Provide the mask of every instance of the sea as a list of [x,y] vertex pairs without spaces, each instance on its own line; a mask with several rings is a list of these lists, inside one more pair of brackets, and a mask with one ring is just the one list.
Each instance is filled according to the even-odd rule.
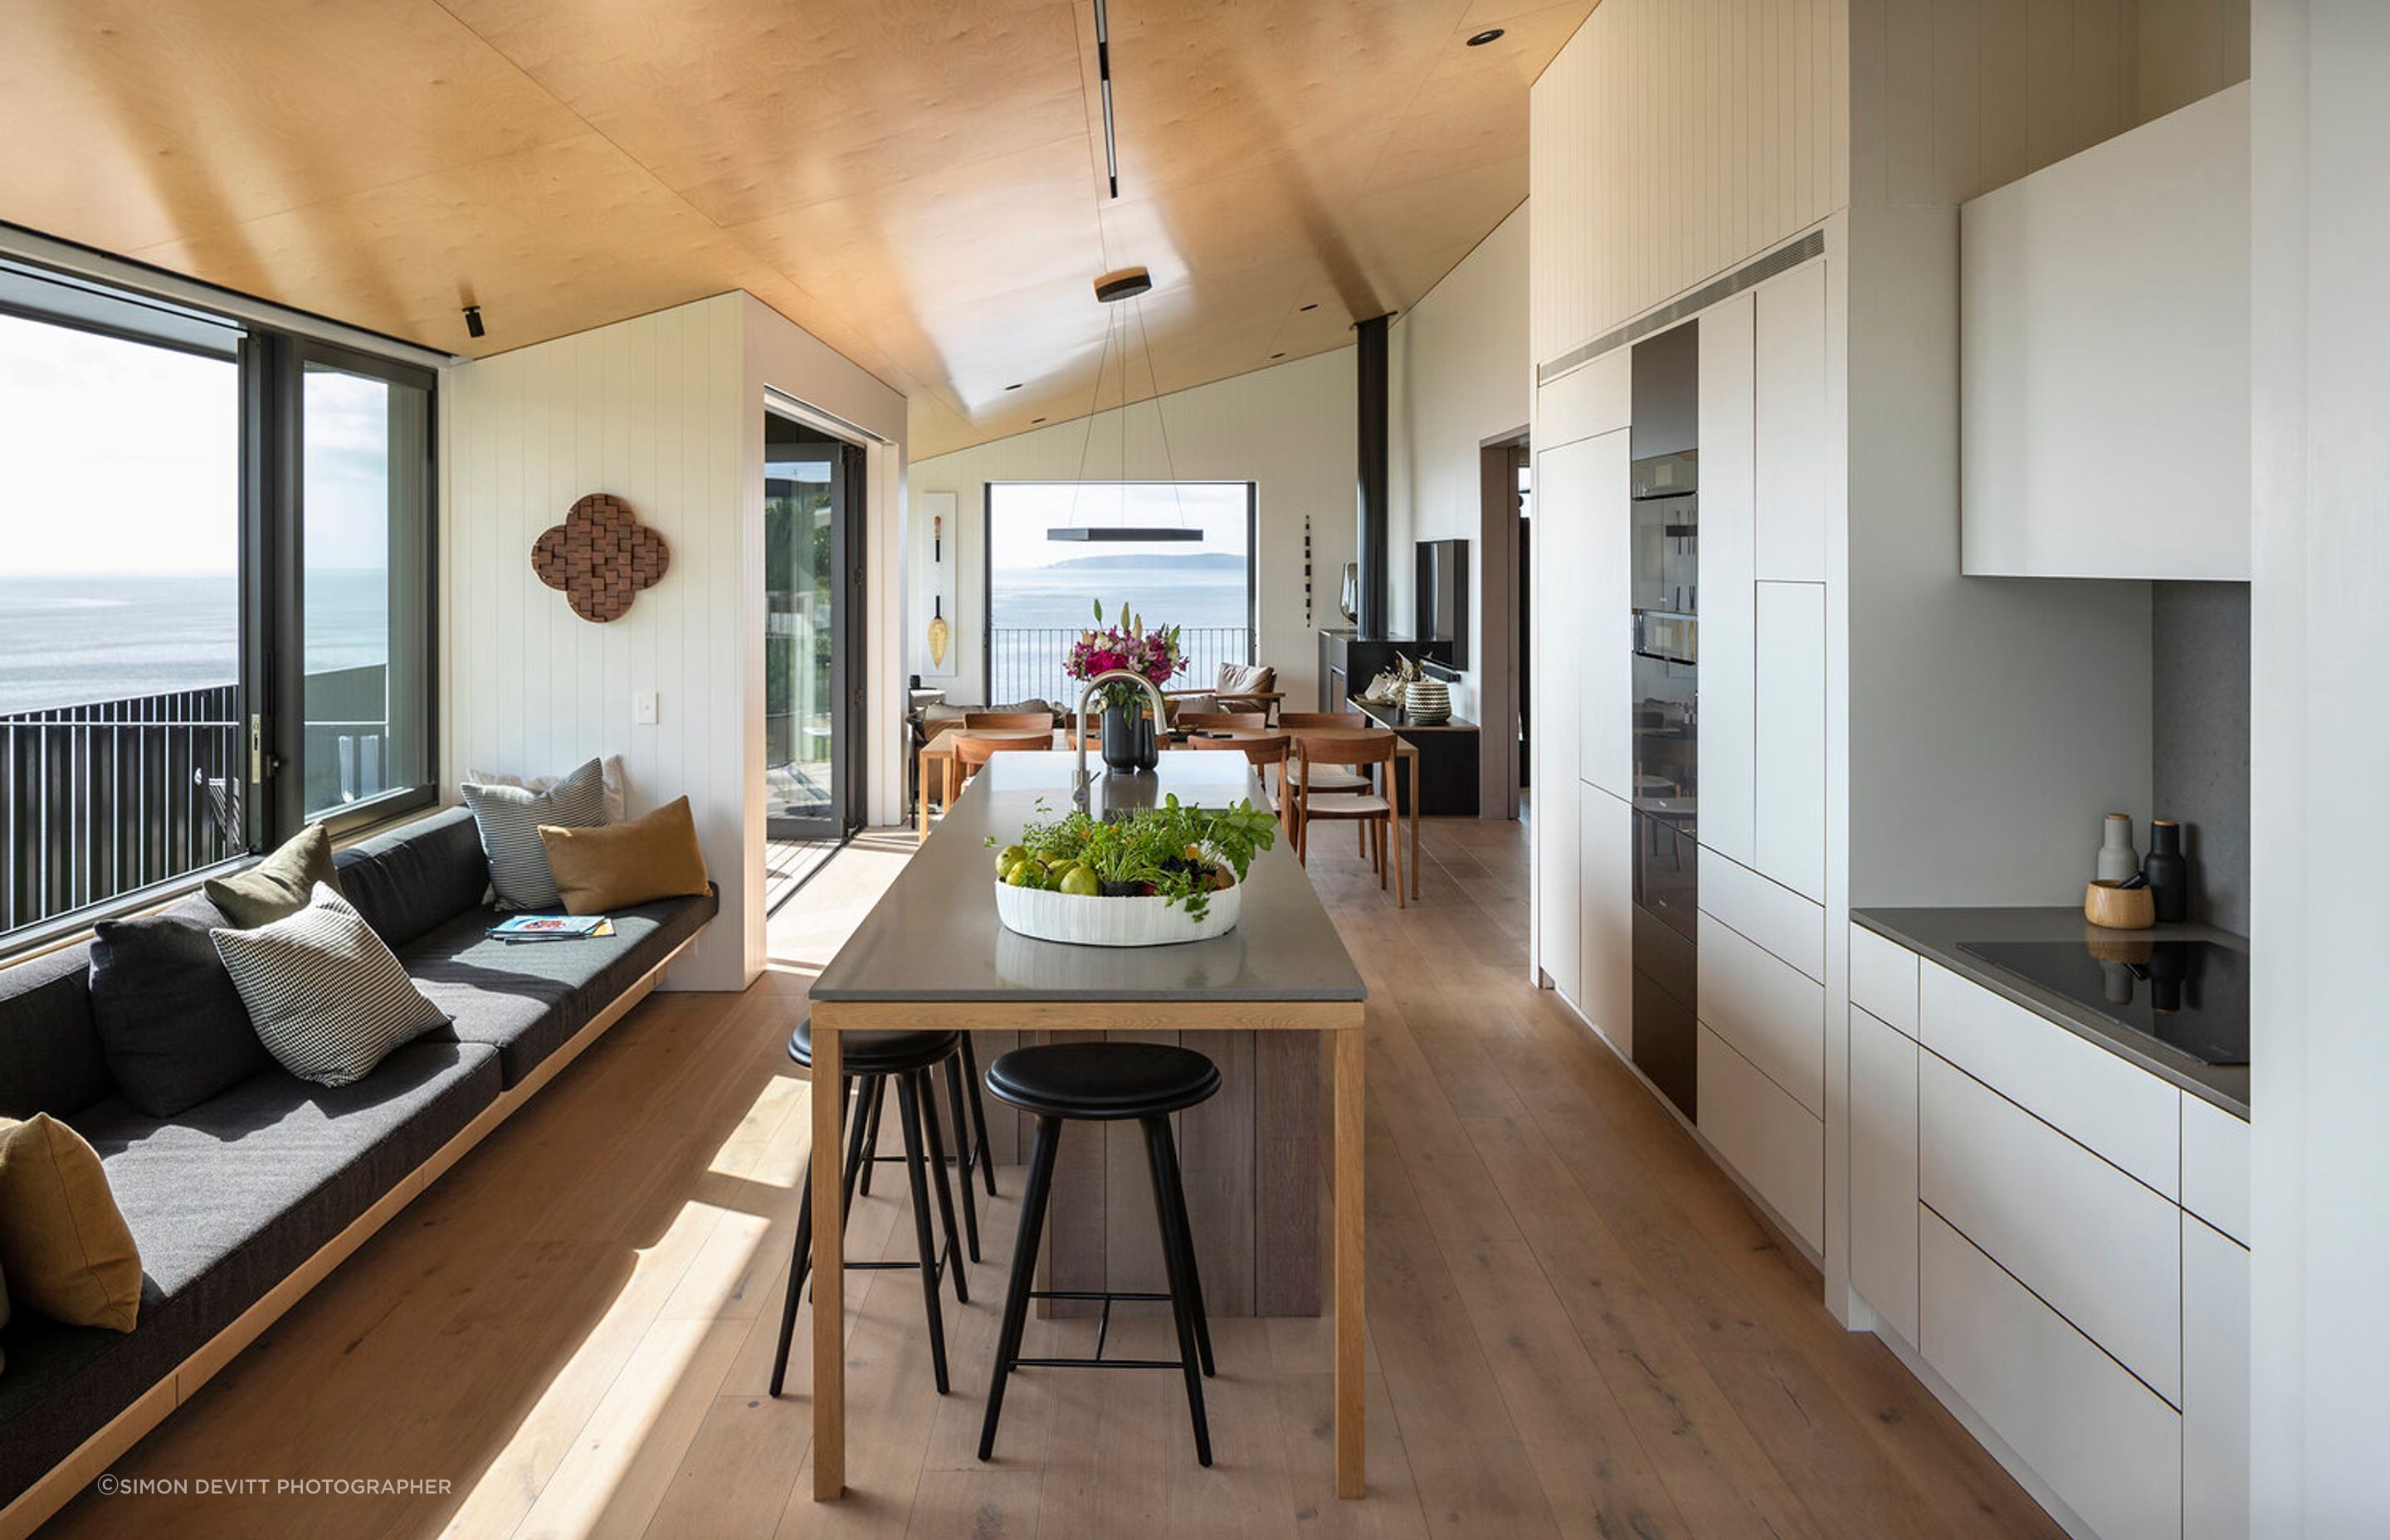
[[1205,553],[1158,562],[1118,557],[1092,558],[1031,569],[997,569],[993,572],[991,622],[996,629],[1063,627],[1077,631],[1095,626],[1094,603],[1102,602],[1106,624],[1116,620],[1124,601],[1151,628],[1173,623],[1190,631],[1216,628],[1243,628],[1250,624],[1244,557],[1227,553]]
[[[237,581],[233,573],[0,576],[0,715],[231,684],[238,674]],[[312,673],[387,662],[387,575],[379,570],[318,570],[308,574],[306,595],[306,667]]]

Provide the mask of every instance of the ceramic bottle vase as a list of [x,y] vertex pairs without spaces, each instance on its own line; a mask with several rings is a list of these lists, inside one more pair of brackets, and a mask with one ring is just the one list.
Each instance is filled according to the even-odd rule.
[[2143,868],[2151,887],[2156,918],[2161,922],[2187,921],[2190,892],[2188,863],[2182,849],[2180,826],[2173,820],[2153,820],[2151,828],[2152,848]]
[[2140,871],[2140,860],[2133,842],[2132,820],[2127,815],[2112,813],[2105,816],[2103,841],[2097,854],[2095,875],[2098,881],[2110,883],[2126,881]]

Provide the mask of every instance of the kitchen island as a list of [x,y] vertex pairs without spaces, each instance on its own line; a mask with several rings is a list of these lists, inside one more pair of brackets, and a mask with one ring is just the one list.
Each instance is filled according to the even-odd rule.
[[[1232,1232],[1250,1236],[1249,1313],[1293,1313],[1317,1253],[1319,1033],[1333,1041],[1335,1405],[1337,1488],[1342,1496],[1361,1494],[1363,982],[1286,841],[1256,856],[1244,882],[1239,928],[1212,940],[1163,947],[1110,950],[1038,941],[1003,930],[996,916],[991,841],[1010,843],[1026,822],[1068,812],[1075,755],[1022,751],[992,759],[811,988],[816,1086],[838,1084],[841,1032],[908,1027],[1029,1034],[1089,1033],[1189,1040],[1222,1062],[1227,1116],[1250,1131],[1224,1150]],[[1134,1255],[1105,1245],[1108,1229],[1150,1239],[1150,1213],[1124,1210],[1115,1227],[1105,1211],[1108,1190],[1100,1169],[1075,1188],[1059,1177],[1047,1227],[1048,1287],[1084,1287],[1068,1270],[1099,1262],[1112,1280]],[[842,1269],[814,1267],[815,1496],[836,1497],[843,1491],[844,1427]],[[1167,795],[1207,806],[1260,796],[1253,770],[1240,755],[1168,754],[1153,774],[1095,779],[1097,809],[1149,804]],[[840,1234],[838,1162],[817,1160],[812,1179],[816,1239]],[[842,1097],[815,1096],[814,1149],[842,1149]],[[1215,1269],[1236,1264],[1210,1250],[1200,1216],[1196,1233],[1208,1299]],[[1199,1205],[1201,1137],[1185,1134],[1191,1205]]]

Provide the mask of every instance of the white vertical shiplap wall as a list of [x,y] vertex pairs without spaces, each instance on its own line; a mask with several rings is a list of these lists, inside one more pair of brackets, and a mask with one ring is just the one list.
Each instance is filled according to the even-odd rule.
[[1531,347],[1535,361],[1548,360],[1820,220],[1848,200],[1848,0],[1604,0],[1536,82],[1531,96]]
[[[623,754],[633,815],[687,794],[710,870],[723,888],[723,915],[669,981],[676,988],[742,989],[762,968],[760,434],[761,379],[835,412],[902,437],[903,401],[833,354],[815,359],[790,342],[777,364],[761,361],[751,297],[733,292],[450,368],[443,383],[445,494],[442,523],[443,786],[453,788],[469,768],[532,775],[557,772],[595,755]],[[621,496],[670,543],[671,570],[618,622],[585,622],[530,570],[532,543],[582,495],[600,490]],[[634,693],[659,695],[657,724],[632,725]]]

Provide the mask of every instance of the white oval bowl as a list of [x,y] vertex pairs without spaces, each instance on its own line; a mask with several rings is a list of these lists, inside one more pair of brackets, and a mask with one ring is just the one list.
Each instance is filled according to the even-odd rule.
[[1240,910],[1241,883],[1211,894],[1203,919],[1191,919],[1185,908],[1160,897],[1109,897],[1078,895],[1011,886],[1000,881],[994,884],[998,918],[1007,929],[1033,938],[1074,944],[1113,947],[1155,946],[1211,939],[1235,929]]

